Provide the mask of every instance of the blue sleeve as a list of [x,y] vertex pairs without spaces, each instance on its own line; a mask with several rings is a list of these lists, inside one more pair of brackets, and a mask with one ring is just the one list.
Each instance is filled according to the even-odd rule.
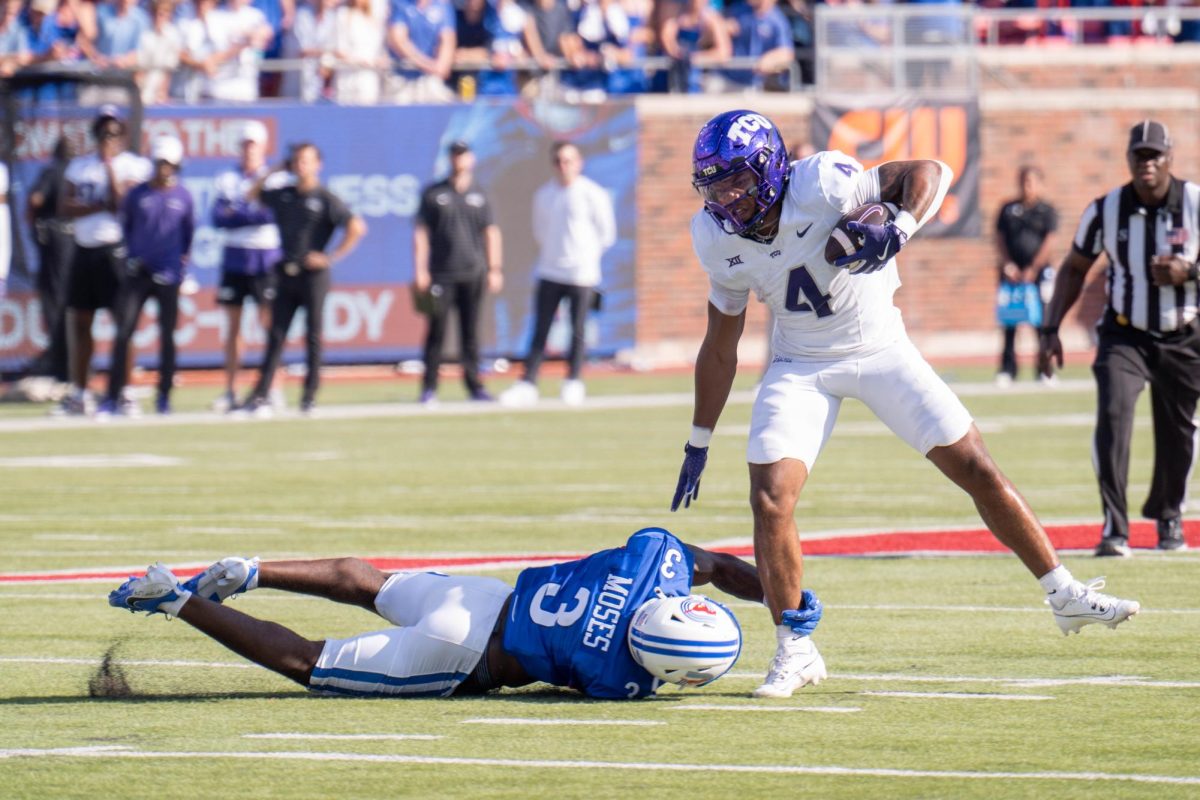
[[774,49],[784,47],[790,49],[794,49],[794,43],[790,26],[784,14],[776,8],[774,13],[770,15],[774,34],[772,37],[773,41],[768,49]]
[[182,223],[183,243],[182,254],[185,258],[189,253],[191,248],[194,235],[195,223],[194,218],[195,214],[194,201],[190,193],[187,193],[187,205],[185,214]]

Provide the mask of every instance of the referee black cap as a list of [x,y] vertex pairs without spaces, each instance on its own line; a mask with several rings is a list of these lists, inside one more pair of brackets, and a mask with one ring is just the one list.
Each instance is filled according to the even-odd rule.
[[1130,138],[1128,150],[1132,152],[1139,149],[1150,149],[1162,153],[1168,152],[1171,148],[1171,141],[1167,127],[1161,123],[1150,119],[1146,119],[1133,127],[1130,132]]

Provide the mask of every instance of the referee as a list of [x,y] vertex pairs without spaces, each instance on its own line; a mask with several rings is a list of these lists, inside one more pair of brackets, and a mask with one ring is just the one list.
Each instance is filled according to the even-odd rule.
[[1185,549],[1181,513],[1194,456],[1196,427],[1194,416],[1200,391],[1200,331],[1197,326],[1200,237],[1200,185],[1171,176],[1172,144],[1165,124],[1146,119],[1131,129],[1127,155],[1132,181],[1094,200],[1083,213],[1071,250],[1058,273],[1053,295],[1040,332],[1040,363],[1045,375],[1064,362],[1058,330],[1063,317],[1080,295],[1088,271],[1102,251],[1108,255],[1106,311],[1098,326],[1098,346],[1093,368],[1099,394],[1093,457],[1100,488],[1105,523],[1096,556],[1129,556],[1126,488],[1135,404],[1145,384],[1150,384],[1155,445],[1154,475],[1142,514],[1157,523],[1159,550]]
[[[262,177],[248,190],[247,201],[261,203],[273,212],[282,243],[282,260],[275,265],[276,291],[272,304],[269,340],[256,387],[240,409],[258,416],[269,416],[273,411],[267,395],[284,350],[286,337],[295,313],[303,307],[306,318],[306,375],[299,408],[304,415],[314,412],[321,361],[324,303],[330,287],[330,267],[350,254],[367,231],[366,223],[320,182],[321,153],[315,144],[305,142],[292,147],[287,169],[295,176],[295,182],[278,188],[266,189],[272,173]],[[338,228],[344,229],[340,242],[330,253],[324,252]]]

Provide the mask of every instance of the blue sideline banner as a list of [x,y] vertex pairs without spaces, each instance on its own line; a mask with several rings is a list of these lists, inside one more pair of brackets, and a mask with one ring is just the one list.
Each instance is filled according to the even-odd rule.
[[[323,182],[368,222],[369,233],[356,251],[336,267],[325,319],[326,360],[331,363],[386,362],[418,358],[426,324],[414,311],[409,287],[413,276],[412,229],[422,187],[448,173],[447,145],[458,138],[470,143],[477,156],[476,180],[488,195],[504,241],[505,288],[486,302],[479,336],[486,356],[523,357],[528,345],[536,247],[532,234],[532,195],[552,175],[550,147],[558,139],[572,141],[585,156],[585,173],[611,193],[618,223],[618,242],[603,256],[603,309],[589,322],[590,353],[607,356],[634,344],[636,313],[634,290],[635,189],[638,173],[636,112],[631,104],[572,106],[503,101],[482,101],[467,105],[388,107],[281,106],[203,108],[161,107],[146,109],[142,142],[164,134],[178,135],[186,150],[183,182],[196,199],[198,229],[192,252],[192,274],[199,280],[200,292],[183,299],[176,337],[182,366],[219,365],[226,317],[214,300],[222,238],[208,218],[214,200],[213,177],[236,164],[241,126],[255,119],[269,128],[269,162],[279,164],[291,144],[309,140],[323,151]],[[31,276],[12,276],[9,297],[0,301],[0,368],[11,369],[46,346]],[[29,187],[60,134],[80,120],[39,119],[25,122],[19,130],[10,201],[23,208]],[[158,342],[150,311],[145,313],[134,343],[144,363],[156,363]],[[112,324],[101,314],[97,322],[98,366],[106,366]],[[253,314],[243,314],[243,332],[252,349],[263,345],[264,336]],[[299,320],[289,336],[289,359],[299,359],[302,347]],[[566,344],[559,328],[551,335],[551,352]],[[31,265],[36,265],[36,251],[23,231]]]

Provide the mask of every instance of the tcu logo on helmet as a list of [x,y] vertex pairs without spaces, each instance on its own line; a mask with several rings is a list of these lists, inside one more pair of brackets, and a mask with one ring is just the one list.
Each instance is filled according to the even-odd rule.
[[773,127],[769,120],[757,113],[749,113],[738,117],[730,126],[727,132],[727,137],[732,141],[741,146],[746,146],[751,142],[752,134],[762,129],[769,129]]

